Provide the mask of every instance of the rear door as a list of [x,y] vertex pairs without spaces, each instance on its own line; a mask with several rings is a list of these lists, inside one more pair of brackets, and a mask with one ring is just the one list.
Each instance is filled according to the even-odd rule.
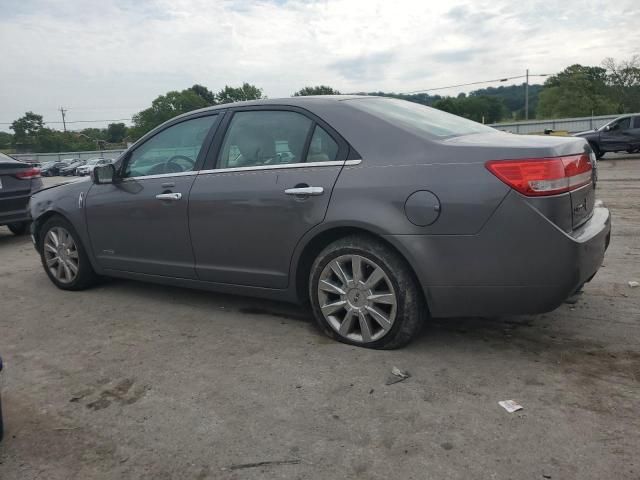
[[208,170],[200,171],[191,191],[189,206],[190,229],[198,279],[220,283],[282,289],[287,287],[290,261],[296,244],[309,229],[323,221],[334,184],[344,164],[348,151],[347,143],[325,123],[302,110],[276,107],[234,109],[229,112],[216,143],[215,156],[208,160]]

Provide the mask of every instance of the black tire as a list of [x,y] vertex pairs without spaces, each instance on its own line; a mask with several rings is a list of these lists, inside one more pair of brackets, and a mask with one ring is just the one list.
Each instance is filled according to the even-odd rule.
[[[343,343],[376,349],[395,349],[406,345],[416,336],[424,324],[427,316],[427,310],[423,295],[416,278],[406,261],[392,248],[371,236],[358,234],[342,238],[329,245],[318,255],[311,268],[309,283],[309,295],[316,323],[323,332],[330,337]],[[343,336],[336,331],[325,318],[321,310],[318,289],[321,274],[327,265],[336,258],[350,254],[354,254],[375,262],[384,272],[392,283],[396,296],[397,307],[395,319],[389,331],[378,340],[366,343],[353,341]]]
[[[99,278],[93,269],[80,238],[76,231],[70,222],[60,216],[54,216],[47,220],[40,230],[38,241],[38,246],[42,264],[45,271],[50,280],[60,289],[74,291],[83,290],[95,284]],[[55,227],[63,227],[71,236],[76,246],[78,254],[78,273],[73,281],[66,283],[61,282],[52,274],[47,266],[44,251],[44,240],[48,232]]]
[[605,152],[601,151],[598,145],[594,143],[590,143],[590,145],[597,159],[599,160],[604,156]]
[[9,229],[13,234],[18,236],[23,235],[27,232],[29,228],[30,222],[19,222],[15,223],[11,223],[7,225]]

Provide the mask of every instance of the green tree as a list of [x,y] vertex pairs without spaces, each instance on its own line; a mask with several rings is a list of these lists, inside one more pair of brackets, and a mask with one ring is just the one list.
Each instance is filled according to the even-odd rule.
[[134,138],[138,138],[157,126],[174,117],[180,114],[208,106],[211,104],[191,88],[181,91],[171,91],[163,95],[158,96],[152,103],[150,107],[138,113],[133,116],[133,127],[131,133]]
[[621,113],[628,113],[640,111],[640,55],[635,55],[629,60],[617,62],[614,58],[609,57],[604,59],[602,65],[608,71],[607,82],[611,90],[612,99],[618,102],[618,111]]
[[215,94],[206,87],[198,84],[194,84],[190,89],[206,102],[210,106],[216,104],[216,98]]
[[122,143],[127,134],[127,126],[123,123],[112,123],[107,126],[106,132],[106,140],[110,143]]
[[218,104],[223,104],[241,101],[254,100],[264,98],[263,95],[262,89],[245,82],[241,87],[234,87],[226,86],[216,94],[216,100]]
[[490,123],[494,123],[500,121],[507,114],[507,110],[501,98],[484,96],[468,96],[461,94],[457,97],[446,97],[435,102],[433,106],[438,109],[479,122]]
[[22,117],[16,120],[12,123],[10,128],[14,131],[14,144],[19,144],[28,145],[34,142],[37,135],[44,128],[43,117],[30,111]]
[[0,149],[8,149],[13,143],[13,135],[7,132],[0,132]]
[[301,96],[324,95],[339,95],[340,93],[339,91],[332,88],[333,87],[322,85],[317,86],[307,86],[298,91],[293,94],[293,96]]
[[605,69],[600,67],[583,66],[576,64],[567,68],[558,74],[550,77],[545,83],[541,93],[537,113],[537,118],[550,118],[573,117],[616,113],[617,109],[616,102],[611,99],[607,83],[607,73]]

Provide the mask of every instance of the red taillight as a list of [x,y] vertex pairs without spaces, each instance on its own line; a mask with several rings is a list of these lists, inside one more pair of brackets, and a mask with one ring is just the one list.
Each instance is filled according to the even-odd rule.
[[588,184],[592,182],[592,166],[588,155],[582,154],[571,156],[514,160],[500,160],[490,161],[485,164],[487,169],[510,187],[527,196],[546,196],[571,191]]
[[35,167],[32,167],[25,170],[19,172],[14,175],[19,179],[28,179],[37,178],[41,176],[41,172],[39,168]]

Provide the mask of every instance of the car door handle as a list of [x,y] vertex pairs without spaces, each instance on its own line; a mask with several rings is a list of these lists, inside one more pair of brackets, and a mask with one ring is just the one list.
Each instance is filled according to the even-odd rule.
[[183,194],[179,193],[162,193],[164,194],[159,194],[154,197],[159,200],[176,201],[181,199]]
[[324,187],[318,187],[308,186],[304,187],[290,188],[285,190],[284,193],[288,195],[318,196],[324,194]]

